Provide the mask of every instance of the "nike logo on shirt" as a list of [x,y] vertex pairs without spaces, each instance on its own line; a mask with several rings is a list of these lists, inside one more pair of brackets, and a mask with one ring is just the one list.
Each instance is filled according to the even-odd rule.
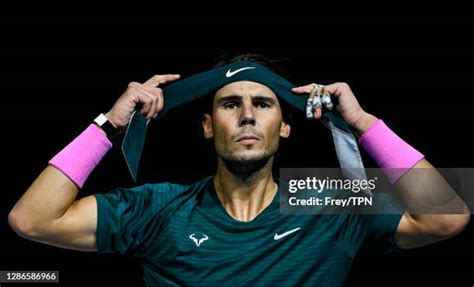
[[226,73],[226,77],[229,78],[242,71],[250,69],[255,69],[255,67],[242,67],[244,68],[240,68],[234,71],[230,71],[232,70],[230,68]]
[[278,240],[291,234],[300,230],[301,228],[299,227],[294,229],[293,229],[289,231],[285,232],[281,234],[275,233],[274,238],[274,240]]

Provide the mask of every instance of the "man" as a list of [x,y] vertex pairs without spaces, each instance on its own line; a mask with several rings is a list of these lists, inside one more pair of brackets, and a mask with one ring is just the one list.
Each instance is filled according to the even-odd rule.
[[[365,146],[383,167],[403,167],[408,171],[391,177],[404,201],[412,205],[425,204],[428,195],[432,198],[441,192],[453,199],[450,204],[453,209],[467,211],[459,214],[412,214],[408,212],[398,215],[284,215],[279,213],[279,193],[284,192],[283,183],[273,177],[272,166],[281,138],[290,138],[291,127],[283,118],[279,94],[257,79],[230,81],[214,92],[211,112],[205,115],[202,122],[204,136],[214,141],[218,164],[216,174],[191,185],[165,183],[144,185],[131,189],[118,189],[104,195],[100,194],[76,200],[77,195],[88,175],[110,147],[106,133],[95,125],[91,125],[85,132],[54,158],[12,209],[9,216],[10,225],[20,235],[29,239],[65,248],[88,251],[130,253],[142,259],[145,284],[150,285],[199,285],[212,286],[217,284],[264,286],[275,284],[289,286],[341,286],[348,272],[353,258],[362,247],[389,249],[398,248],[407,249],[425,245],[449,238],[461,232],[469,220],[469,212],[462,201],[428,162],[418,153],[391,135],[382,138],[381,133],[389,134],[376,117],[363,110],[348,86],[340,82],[322,87],[312,84],[294,88],[292,93],[310,95],[311,100],[321,93],[337,99],[337,109],[356,136],[366,141]],[[179,80],[179,75],[157,75],[142,84],[133,82],[105,116],[116,129],[123,129],[128,123],[138,105],[143,104],[140,113],[150,119],[157,116],[164,108],[163,90],[158,86]],[[400,160],[386,157],[377,146],[395,142],[400,153],[414,155],[400,164]],[[227,78],[238,72],[252,72],[261,66],[228,69]],[[434,170],[422,178],[415,177],[410,168],[424,168]],[[321,105],[310,111],[316,120],[321,117]],[[252,61],[251,57],[239,57],[229,63],[237,63],[241,60]],[[434,185],[419,184],[420,181],[434,183]],[[433,185],[445,187],[441,189],[433,189]]]

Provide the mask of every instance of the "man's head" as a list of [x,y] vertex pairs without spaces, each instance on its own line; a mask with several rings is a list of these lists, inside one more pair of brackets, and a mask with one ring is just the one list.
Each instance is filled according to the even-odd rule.
[[[213,138],[216,152],[220,159],[237,164],[250,164],[254,162],[266,161],[275,155],[278,149],[280,138],[288,138],[291,130],[290,125],[284,121],[281,103],[274,92],[265,85],[251,81],[238,81],[226,85],[215,93],[212,102],[212,111],[205,113],[202,122],[203,129],[205,138],[209,139]],[[244,60],[251,60],[247,56]]]
[[278,148],[280,137],[288,138],[290,134],[290,126],[283,121],[281,109],[277,96],[267,87],[259,83],[248,81],[239,81],[227,85],[221,88],[214,96],[212,114],[205,114],[203,122],[204,136],[207,138],[214,138],[214,142],[217,155],[227,161],[240,162],[249,162],[269,158],[275,154]]

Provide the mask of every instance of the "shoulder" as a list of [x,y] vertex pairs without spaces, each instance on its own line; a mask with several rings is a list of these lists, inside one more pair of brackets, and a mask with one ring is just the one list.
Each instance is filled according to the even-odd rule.
[[203,190],[206,184],[208,184],[212,177],[208,177],[191,184],[183,184],[167,182],[157,183],[149,183],[130,188],[117,188],[105,194],[95,194],[99,205],[111,204],[118,206],[124,206],[125,209],[128,206],[135,206],[143,208],[148,207],[154,209],[160,209],[172,202],[175,204],[194,197]]

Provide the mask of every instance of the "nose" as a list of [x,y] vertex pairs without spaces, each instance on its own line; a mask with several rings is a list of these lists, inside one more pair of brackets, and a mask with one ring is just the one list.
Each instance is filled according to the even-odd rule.
[[252,104],[244,103],[241,110],[239,122],[240,126],[249,125],[255,125],[255,119],[254,108]]

